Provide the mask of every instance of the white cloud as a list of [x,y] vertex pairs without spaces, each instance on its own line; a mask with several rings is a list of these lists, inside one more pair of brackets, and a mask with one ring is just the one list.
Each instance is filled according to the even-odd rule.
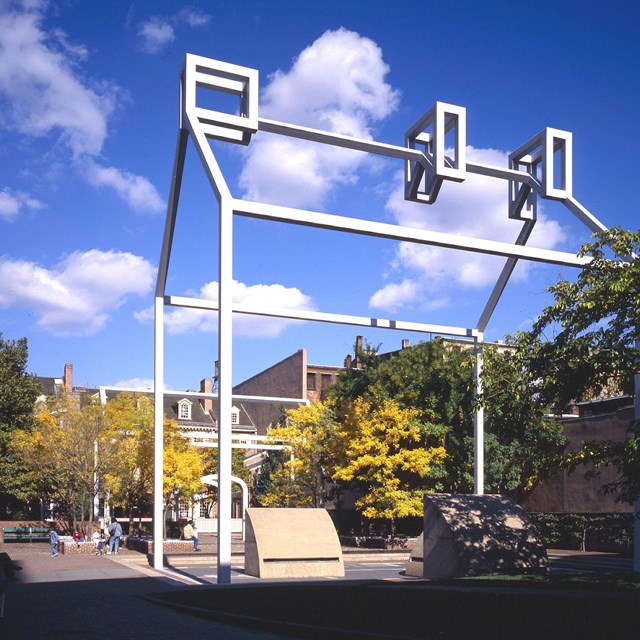
[[175,40],[175,33],[173,27],[166,21],[158,17],[154,16],[140,26],[139,33],[142,39],[142,45],[144,50],[148,53],[153,54],[158,52],[166,45]]
[[199,27],[208,24],[211,20],[211,16],[202,12],[199,8],[185,7],[175,14],[165,17],[157,16],[153,16],[141,23],[138,32],[140,37],[143,50],[150,54],[155,54],[160,52],[167,46],[174,42],[176,37],[175,30],[180,25],[185,24],[190,27]]
[[56,267],[48,269],[31,262],[5,259],[0,261],[0,308],[19,307],[27,309],[37,317],[37,326],[55,335],[92,335],[104,328],[112,313],[122,306],[129,295],[145,295],[151,290],[156,270],[147,260],[129,253],[110,251],[91,250],[84,252],[76,252],[64,257]]
[[371,307],[383,309],[394,312],[407,302],[412,302],[416,297],[419,292],[419,286],[417,282],[405,278],[401,283],[391,283],[375,293],[371,298],[369,303]]
[[203,25],[209,24],[212,18],[210,15],[203,13],[200,9],[192,7],[186,7],[181,9],[177,16],[178,20],[183,22],[192,27],[205,26]]
[[154,380],[152,379],[135,377],[129,379],[121,380],[110,386],[128,389],[138,389],[144,391],[152,391],[154,388]]
[[[289,288],[279,284],[263,285],[248,285],[234,280],[232,296],[235,303],[250,303],[275,308],[306,310],[313,309],[312,299],[296,288]],[[165,325],[169,334],[176,335],[199,331],[205,333],[217,333],[217,312],[183,308],[179,308],[165,314]],[[233,314],[234,335],[249,337],[264,337],[271,338],[279,336],[288,326],[297,321],[285,319]],[[206,283],[194,297],[208,300],[218,303],[218,282]],[[153,320],[153,307],[133,314],[136,319],[142,322]]]
[[83,45],[69,42],[65,33],[59,29],[46,30],[43,26],[47,2],[24,2],[22,9],[0,13],[0,104],[3,109],[3,119],[0,125],[26,136],[38,138],[58,136],[52,145],[62,143],[62,147],[70,153],[77,167],[85,168],[85,177],[92,178],[93,185],[109,185],[136,209],[147,208],[155,211],[163,208],[155,189],[148,180],[119,169],[103,169],[98,167],[93,171],[87,171],[85,167],[101,154],[109,131],[109,120],[124,92],[112,83],[82,78],[78,63],[88,57],[88,51]]
[[[383,59],[381,50],[373,41],[343,28],[336,31],[327,31],[296,58],[290,70],[273,74],[261,97],[260,113],[266,117],[369,139],[373,124],[389,115],[397,106],[400,94],[383,80],[389,70]],[[300,207],[319,208],[335,186],[357,181],[357,170],[366,160],[367,155],[329,146],[264,135],[255,137],[247,153],[247,158],[240,177],[240,184],[246,198]]]
[[83,164],[85,178],[90,185],[97,187],[107,187],[111,188],[136,211],[144,211],[159,212],[163,210],[165,205],[153,184],[143,177],[112,167],[104,167],[97,164],[88,157]]
[[25,208],[35,210],[43,208],[45,205],[38,200],[33,198],[26,193],[22,192],[12,192],[10,189],[6,188],[0,192],[0,220],[10,222],[16,219]]
[[107,120],[115,105],[116,89],[107,85],[100,94],[82,82],[74,73],[74,63],[69,56],[69,45],[56,49],[61,41],[60,31],[56,31],[52,39],[41,27],[43,17],[40,6],[32,10],[6,12],[0,15],[0,32],[2,36],[2,45],[0,49],[0,93],[4,94],[9,104],[4,116],[19,132],[33,136],[44,136],[56,131],[75,156],[100,153],[107,134]]
[[[462,184],[452,184],[445,182],[434,206],[405,201],[402,176],[397,174],[394,189],[387,201],[386,208],[398,224],[471,237],[483,238],[506,242],[514,242],[522,226],[521,222],[510,220],[507,213],[507,184],[502,180],[470,175]],[[434,304],[441,305],[454,286],[464,290],[481,289],[494,284],[504,264],[504,259],[471,252],[448,250],[430,246],[400,243],[390,271],[401,281],[401,285],[390,283],[373,294],[370,300],[370,306],[395,310],[404,304],[432,308]],[[528,244],[543,248],[555,248],[565,240],[565,231],[558,223],[546,217],[539,202],[537,222]],[[508,153],[493,149],[476,149],[468,147],[467,152],[469,159],[494,166],[507,166]],[[511,277],[515,280],[526,278],[532,263],[522,262]]]

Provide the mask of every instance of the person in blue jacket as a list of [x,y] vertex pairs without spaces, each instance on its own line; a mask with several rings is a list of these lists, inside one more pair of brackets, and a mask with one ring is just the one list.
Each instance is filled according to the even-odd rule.
[[106,555],[110,555],[112,554],[117,555],[119,551],[120,541],[123,531],[121,526],[119,522],[114,517],[111,523],[108,528],[109,538],[109,550]]
[[59,536],[55,529],[51,528],[49,531],[50,542],[51,546],[51,552],[52,557],[56,557],[59,553],[57,547],[59,540]]

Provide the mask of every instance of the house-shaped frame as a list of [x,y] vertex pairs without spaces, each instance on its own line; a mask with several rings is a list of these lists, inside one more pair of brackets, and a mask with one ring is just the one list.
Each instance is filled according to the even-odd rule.
[[[463,107],[438,102],[409,128],[402,146],[351,137],[258,117],[258,70],[187,54],[180,80],[180,122],[155,295],[155,394],[156,422],[154,534],[154,567],[162,568],[162,464],[162,432],[164,364],[164,314],[166,306],[218,311],[219,503],[218,538],[218,584],[231,582],[231,497],[232,317],[235,313],[446,335],[474,341],[476,360],[476,391],[480,392],[483,335],[519,259],[582,268],[591,258],[558,251],[532,247],[526,245],[536,222],[536,198],[558,200],[592,232],[605,230],[605,226],[574,198],[572,192],[572,133],[547,128],[510,154],[509,169],[471,162],[466,159],[466,111]],[[282,223],[501,256],[507,260],[477,322],[470,328],[332,313],[275,308],[256,303],[235,303],[232,299],[233,271],[233,221],[236,215]],[[239,199],[233,197],[208,140],[212,139],[247,145],[258,131],[399,159],[405,163],[405,199],[428,204],[435,202],[444,181],[462,182],[471,174],[506,180],[509,216],[523,224],[515,243],[500,242]],[[218,301],[167,294],[167,279],[188,140],[194,144],[219,206],[218,259]],[[483,413],[480,407],[475,415],[474,491],[480,495],[484,490]],[[220,92],[237,97],[240,113],[227,113],[198,105],[200,97],[208,92]]]

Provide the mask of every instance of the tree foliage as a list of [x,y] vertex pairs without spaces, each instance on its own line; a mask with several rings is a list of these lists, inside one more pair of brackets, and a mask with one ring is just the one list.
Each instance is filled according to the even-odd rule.
[[[86,531],[90,530],[89,524],[92,519],[92,502],[97,493],[96,478],[106,472],[116,455],[114,445],[104,432],[102,418],[102,408],[98,402],[90,402],[82,407],[75,398],[64,395],[58,399],[51,397],[37,406],[34,428],[15,432],[12,441],[12,450],[19,459],[25,470],[23,490],[28,498],[47,496],[56,502],[61,516],[65,517],[72,528],[79,526]],[[102,455],[96,455],[99,449]]]
[[[143,394],[121,393],[104,407],[95,399],[86,399],[82,404],[77,397],[65,395],[38,404],[33,429],[15,431],[10,448],[24,469],[22,491],[25,498],[46,496],[56,502],[58,509],[74,528],[79,525],[86,531],[90,530],[93,501],[98,492],[107,492],[111,505],[122,506],[132,521],[135,508],[150,504],[153,498],[154,424],[153,400]],[[175,421],[164,420],[164,479],[163,500],[165,505],[172,504],[176,492],[185,500],[190,500],[205,487],[200,481],[205,469],[203,454],[181,435]]]
[[5,340],[0,332],[0,514],[5,515],[13,498],[25,499],[25,492],[22,486],[24,470],[19,460],[9,446],[13,434],[22,431],[29,431],[33,425],[33,410],[39,392],[36,378],[27,374],[28,349],[26,337],[16,340]]
[[486,347],[483,354],[484,362],[482,379],[483,391],[479,401],[486,407],[485,417],[486,477],[491,491],[511,496],[516,502],[520,501],[535,487],[566,464],[567,457],[564,453],[568,440],[559,421],[549,416],[549,409],[538,392],[537,381],[523,365],[521,353],[507,344],[505,348]]
[[[154,441],[154,399],[146,395],[124,392],[108,402],[105,408],[105,420],[110,438],[117,444],[119,455],[105,475],[104,482],[114,503],[125,507],[132,520],[134,507],[152,502],[153,490]],[[205,473],[205,455],[182,436],[175,421],[165,418],[163,426],[164,441],[163,446],[163,502],[166,507],[172,504],[176,493],[188,502],[205,488],[200,479]]]
[[[329,402],[316,401],[310,405],[288,410],[284,422],[269,428],[267,432],[268,440],[271,444],[286,443],[288,447],[285,454],[287,459],[282,461],[271,470],[269,478],[269,488],[263,492],[260,501],[261,506],[310,506],[317,507],[322,506],[327,496],[327,486],[324,480],[327,472],[326,468],[329,462],[328,455],[332,445],[336,427],[333,405]],[[274,462],[275,456],[269,463]]]
[[554,300],[537,319],[531,331],[516,334],[517,345],[527,357],[524,364],[533,377],[538,376],[541,381],[540,394],[560,411],[571,401],[597,397],[602,390],[613,387],[624,393],[633,394],[633,374],[640,369],[640,354],[635,346],[640,340],[640,262],[636,257],[640,251],[640,231],[633,233],[616,227],[597,234],[596,240],[582,247],[578,255],[593,258],[580,272],[575,282],[562,280],[550,288]]
[[430,447],[427,443],[426,431],[418,420],[418,411],[414,409],[403,409],[393,400],[384,400],[375,405],[361,397],[355,400],[342,415],[333,445],[334,456],[331,465],[331,472],[334,480],[359,485],[360,489],[356,504],[366,518],[381,518],[393,520],[399,517],[415,516],[422,514],[423,494],[429,487],[425,481],[434,465],[442,463],[446,456],[444,447]]
[[[604,393],[634,394],[634,376],[640,369],[640,259],[640,231],[630,232],[616,227],[596,234],[596,240],[581,247],[579,255],[592,257],[592,261],[582,269],[575,282],[563,280],[550,288],[554,298],[553,304],[547,307],[536,321],[531,331],[517,334],[515,340],[523,359],[523,364],[538,383],[540,397],[560,411],[572,400],[593,399]],[[604,486],[604,490],[615,494],[618,501],[633,502],[640,496],[640,429],[635,421],[630,427],[629,437],[621,442],[586,442],[580,452],[570,457],[571,468],[588,465],[587,475],[597,475],[601,468],[610,466],[619,470],[619,480]]]

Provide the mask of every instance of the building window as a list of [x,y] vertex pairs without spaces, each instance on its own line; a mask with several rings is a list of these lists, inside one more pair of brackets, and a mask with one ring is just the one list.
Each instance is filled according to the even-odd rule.
[[236,407],[232,407],[231,414],[231,423],[234,424],[239,424],[239,411]]
[[324,390],[328,388],[332,383],[332,375],[330,374],[322,374],[321,377],[321,389]]
[[307,373],[307,390],[310,391],[315,391],[316,389],[316,374],[314,373]]
[[183,420],[191,420],[191,402],[186,399],[182,399],[178,404],[178,419]]

